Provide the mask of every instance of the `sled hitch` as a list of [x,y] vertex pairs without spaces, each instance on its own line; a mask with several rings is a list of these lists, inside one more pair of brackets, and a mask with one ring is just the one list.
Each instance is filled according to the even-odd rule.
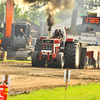
[[46,60],[45,63],[45,67],[48,67],[48,64]]
[[47,61],[51,60],[50,59],[50,54],[51,56],[52,52],[51,50],[41,50],[39,57],[39,60],[41,60],[42,55],[45,56],[47,56]]

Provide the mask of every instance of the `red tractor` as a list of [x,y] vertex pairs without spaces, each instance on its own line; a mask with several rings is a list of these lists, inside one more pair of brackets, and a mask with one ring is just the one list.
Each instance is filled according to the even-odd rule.
[[[39,66],[41,67],[49,65],[48,66],[52,65],[50,64],[55,65],[60,68],[66,67],[69,68],[79,68],[80,62],[80,58],[81,44],[77,41],[72,38],[67,38],[67,29],[62,26],[53,26],[52,29],[52,31],[49,31],[49,34],[51,34],[51,38],[50,35],[47,37],[41,37],[36,40],[35,50],[34,51],[32,57],[32,66],[35,67]],[[54,35],[56,30],[59,30],[59,33],[61,37],[56,37],[52,36]]]

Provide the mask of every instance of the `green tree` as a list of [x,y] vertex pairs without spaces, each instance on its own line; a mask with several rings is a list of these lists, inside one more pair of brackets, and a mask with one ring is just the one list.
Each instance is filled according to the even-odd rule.
[[17,5],[15,5],[14,14],[14,19],[21,19],[22,17],[22,9]]
[[39,12],[40,14],[39,10],[39,6],[40,8],[39,4],[34,4],[30,6],[28,11],[28,15],[29,19],[31,22],[36,22],[34,23],[39,24]]
[[63,21],[69,18],[70,16],[71,18],[72,12],[69,12],[65,11],[67,12],[61,11],[60,12],[56,14],[56,18],[61,19],[59,20]]
[[98,0],[75,0],[75,1],[77,4],[76,8],[78,8],[80,12],[81,13],[85,15],[86,15],[89,10],[96,10],[99,5],[100,7],[100,1]]
[[20,18],[23,19],[27,19],[28,20],[29,19],[28,14],[28,12],[25,8],[24,6],[23,8],[21,8],[22,15],[21,13]]
[[5,7],[4,9],[5,6],[3,0],[2,1],[0,4],[0,28],[1,26],[4,21],[4,11]]
[[29,8],[28,13],[28,17],[31,22],[33,22],[38,25],[40,24],[40,20],[45,20],[46,18],[45,12],[46,11],[42,10],[42,8],[45,4],[36,3],[36,4],[31,5]]

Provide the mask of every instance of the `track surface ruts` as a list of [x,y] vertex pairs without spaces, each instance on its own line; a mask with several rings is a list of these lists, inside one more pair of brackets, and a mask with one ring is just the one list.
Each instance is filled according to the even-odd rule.
[[[51,88],[59,86],[64,86],[65,84],[63,80],[64,72],[65,69],[51,68],[34,67],[31,67],[31,63],[17,62],[0,62],[0,79],[2,82],[2,75],[6,73],[8,73],[11,77],[11,83],[10,92],[24,91],[29,90],[34,90],[44,88]],[[71,78],[70,83],[67,84],[69,85],[86,84],[97,82],[100,82],[100,70],[96,69],[71,69]]]

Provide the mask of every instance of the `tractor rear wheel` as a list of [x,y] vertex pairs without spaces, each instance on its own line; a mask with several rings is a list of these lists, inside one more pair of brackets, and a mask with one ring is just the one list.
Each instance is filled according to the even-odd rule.
[[63,69],[64,65],[64,54],[61,52],[59,52],[57,56],[57,67],[58,67],[62,69]]
[[[41,40],[38,38],[37,38],[35,46],[35,50],[33,51],[38,51],[38,54],[42,49],[42,40]],[[40,67],[44,67],[45,65],[45,61],[42,56],[40,61],[39,59],[38,62],[38,66]],[[38,55],[38,60],[39,58],[39,53]]]
[[32,65],[33,67],[37,67],[38,65],[38,58],[39,54],[38,56],[38,51],[34,51],[32,55]]
[[79,68],[80,60],[80,43],[78,42],[72,42],[70,43],[66,43],[65,52],[65,67],[69,68],[73,68],[78,69]]

